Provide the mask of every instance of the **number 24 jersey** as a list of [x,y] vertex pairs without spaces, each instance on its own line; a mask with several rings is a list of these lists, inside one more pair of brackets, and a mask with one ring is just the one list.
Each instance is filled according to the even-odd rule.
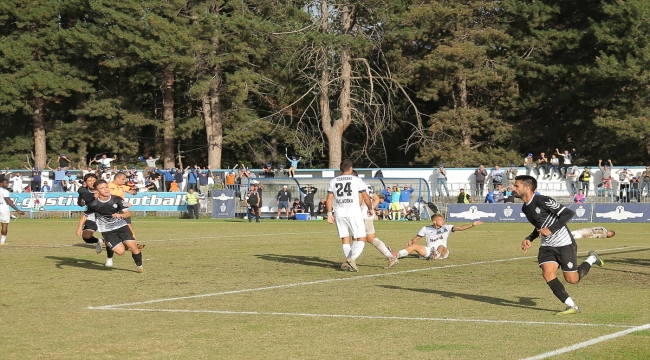
[[366,184],[358,177],[351,175],[342,175],[332,179],[328,187],[328,193],[334,194],[333,201],[333,210],[336,217],[362,217],[362,212],[359,199],[359,195],[363,192],[366,192]]

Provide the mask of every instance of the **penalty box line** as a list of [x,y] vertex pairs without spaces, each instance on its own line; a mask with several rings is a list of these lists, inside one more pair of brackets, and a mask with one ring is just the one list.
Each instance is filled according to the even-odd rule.
[[528,321],[506,320],[474,319],[450,318],[432,318],[422,317],[388,316],[357,315],[337,314],[292,313],[288,312],[271,312],[249,311],[209,310],[168,309],[132,308],[116,308],[90,307],[87,309],[94,310],[131,311],[152,312],[181,313],[201,313],[227,315],[249,315],[272,316],[302,317],[321,318],[365,319],[370,320],[394,320],[417,321],[446,322],[481,323],[494,324],[534,325],[593,327],[635,328],[633,325],[607,324],[576,323],[558,322]]
[[[417,269],[365,275],[342,278],[327,279],[263,287],[242,289],[203,294],[156,299],[143,301],[93,307],[88,307],[88,309],[108,309],[165,302],[211,297],[216,296],[237,294],[262,291],[288,288],[302,286],[328,283],[344,281],[365,279],[378,277],[398,275],[419,272],[469,266],[498,263],[526,259],[536,258],[536,256],[524,256],[505,259],[500,259],[460,264],[455,264]],[[641,246],[628,246],[624,247],[614,248],[599,250],[600,252],[628,249]]]
[[634,327],[611,334],[602,336],[569,346],[545,353],[524,359],[525,360],[539,360],[570,352],[576,350],[597,344],[601,342],[613,339],[627,335],[636,332],[645,330],[650,329],[650,324],[643,325]]

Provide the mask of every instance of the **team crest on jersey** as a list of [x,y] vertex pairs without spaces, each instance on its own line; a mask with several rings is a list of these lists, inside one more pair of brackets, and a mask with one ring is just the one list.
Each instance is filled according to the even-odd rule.
[[567,267],[571,269],[573,268],[573,264],[574,263],[570,262],[568,264],[567,262]]
[[581,206],[580,207],[576,209],[576,214],[579,216],[577,217],[582,217],[585,213],[586,210]]
[[507,207],[503,212],[506,217],[510,217],[512,215],[513,211],[513,209],[509,206],[507,206]]
[[116,208],[118,207],[117,204],[113,204],[113,207]]
[[541,211],[539,207],[536,207],[535,210],[536,213],[539,214],[540,214]]

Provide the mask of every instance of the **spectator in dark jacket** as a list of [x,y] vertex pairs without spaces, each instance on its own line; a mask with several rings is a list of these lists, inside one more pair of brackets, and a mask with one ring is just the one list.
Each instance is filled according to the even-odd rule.
[[310,185],[306,186],[308,187],[301,187],[300,190],[303,194],[304,211],[310,213],[311,216],[314,216],[314,196],[318,189],[313,187]]

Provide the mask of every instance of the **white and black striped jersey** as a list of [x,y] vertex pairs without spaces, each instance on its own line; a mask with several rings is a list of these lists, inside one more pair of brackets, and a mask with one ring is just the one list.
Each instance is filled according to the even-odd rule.
[[122,218],[115,218],[111,216],[114,214],[119,213],[126,209],[128,210],[128,205],[123,198],[116,196],[111,196],[108,200],[103,201],[97,198],[87,204],[86,214],[89,215],[93,213],[95,214],[95,221],[100,232],[106,232],[115,230],[127,225],[126,221]]
[[553,199],[549,197],[541,195],[533,195],[530,201],[522,206],[522,211],[528,220],[535,228],[531,234],[525,239],[533,240],[539,236],[539,230],[543,228],[549,228],[552,232],[550,236],[541,236],[541,246],[559,247],[572,244],[574,240],[571,233],[566,225],[575,214],[573,211],[558,203]]

